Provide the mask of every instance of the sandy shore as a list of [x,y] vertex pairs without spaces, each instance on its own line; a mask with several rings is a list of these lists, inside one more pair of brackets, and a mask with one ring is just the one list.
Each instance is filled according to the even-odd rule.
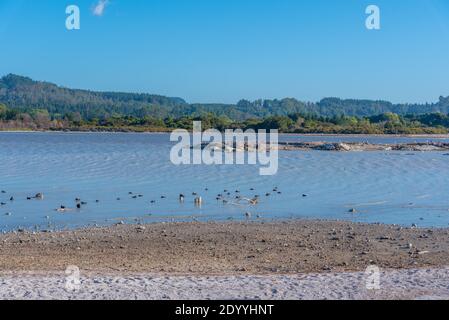
[[[153,224],[141,226],[122,225],[104,228],[48,233],[12,233],[0,236],[0,298],[13,299],[304,299],[449,299],[449,229],[416,229],[393,226],[343,222],[294,220],[282,222],[182,223]],[[68,266],[77,266],[81,273],[81,289],[75,293],[67,292],[65,285],[67,281],[65,271]],[[372,291],[366,288],[367,276],[364,271],[372,264],[381,269],[380,290]]]
[[381,272],[378,290],[367,289],[367,276],[364,272],[285,275],[253,276],[168,276],[147,274],[109,275],[81,274],[79,286],[73,291],[74,287],[66,286],[72,282],[64,274],[0,274],[0,299],[46,300],[50,299],[105,300],[221,300],[351,300],[363,299],[380,300],[392,299],[423,300],[449,300],[449,269],[416,269]]

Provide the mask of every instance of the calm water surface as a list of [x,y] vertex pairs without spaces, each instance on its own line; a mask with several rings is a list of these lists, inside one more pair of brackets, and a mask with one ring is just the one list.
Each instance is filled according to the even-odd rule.
[[[0,189],[7,192],[0,194],[0,202],[7,203],[0,207],[0,230],[7,231],[22,228],[28,229],[73,228],[91,225],[106,225],[122,221],[126,223],[180,220],[245,220],[245,212],[251,212],[254,219],[258,215],[263,219],[310,218],[339,219],[364,222],[396,223],[406,225],[445,227],[449,225],[449,157],[443,153],[368,152],[360,153],[306,152],[281,152],[278,175],[271,177],[261,177],[256,166],[173,166],[169,159],[171,143],[167,134],[0,133]],[[365,141],[381,143],[428,141],[429,138],[308,136],[282,136],[280,141]],[[245,197],[261,196],[261,203],[254,207],[233,202],[236,189]],[[75,197],[89,203],[81,209],[61,213],[54,210],[62,205],[72,209],[76,206]],[[217,201],[216,196],[226,189],[232,193],[228,205]],[[195,208],[193,201],[193,191],[202,196],[205,202],[201,208]],[[45,193],[44,201],[26,199],[39,192]],[[185,204],[179,204],[178,197],[181,192],[186,195]],[[144,195],[134,200],[129,192]],[[357,209],[357,214],[348,213],[351,208]],[[276,186],[282,194],[272,192]],[[449,142],[449,138],[436,140]],[[273,194],[266,198],[267,191]],[[15,201],[8,201],[12,195]]]

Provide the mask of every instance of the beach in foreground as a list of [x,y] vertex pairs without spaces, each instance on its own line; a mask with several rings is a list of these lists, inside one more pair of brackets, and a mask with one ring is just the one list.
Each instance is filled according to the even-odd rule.
[[[112,299],[221,299],[355,299],[424,298],[428,297],[449,298],[449,230],[445,229],[414,229],[395,226],[344,222],[299,220],[282,222],[214,223],[173,223],[142,225],[121,225],[105,228],[49,233],[10,233],[0,237],[0,268],[2,285],[0,291],[0,296],[6,298],[42,299],[51,298]],[[81,270],[82,283],[80,292],[70,293],[65,290],[66,268],[73,265]],[[366,290],[367,276],[364,271],[371,265],[375,265],[381,269],[381,286],[379,291]]]

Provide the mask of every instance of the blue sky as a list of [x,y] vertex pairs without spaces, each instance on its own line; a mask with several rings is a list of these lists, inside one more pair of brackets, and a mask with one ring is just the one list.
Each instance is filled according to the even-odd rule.
[[[53,82],[68,87],[104,90],[144,92],[183,97],[190,102],[236,102],[241,99],[296,97],[301,100],[315,101],[325,97],[384,99],[396,102],[417,102],[436,101],[440,95],[449,95],[449,1],[445,0],[165,0],[110,0],[102,16],[94,16],[93,9],[98,0],[0,0],[0,75],[15,73]],[[71,4],[77,4],[81,10],[81,31],[69,31],[65,29],[65,7]],[[382,30],[370,31],[365,28],[365,9],[370,3],[380,6]]]

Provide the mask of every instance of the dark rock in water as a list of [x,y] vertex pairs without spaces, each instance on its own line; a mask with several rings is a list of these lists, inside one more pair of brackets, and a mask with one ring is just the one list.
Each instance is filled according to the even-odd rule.
[[1,192],[2,194],[6,194],[6,191],[2,190]]
[[308,197],[308,195],[307,194],[303,194],[302,197]]
[[120,198],[115,199],[118,201],[119,201],[122,199]]
[[161,196],[161,199],[166,199],[166,196]]
[[97,200],[96,199],[96,203],[99,203],[101,201]]

